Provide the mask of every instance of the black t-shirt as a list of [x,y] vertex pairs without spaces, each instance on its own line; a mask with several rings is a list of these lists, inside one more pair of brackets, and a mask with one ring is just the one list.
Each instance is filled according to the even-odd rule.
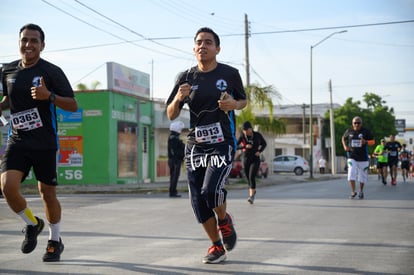
[[[3,67],[2,81],[3,87],[3,95],[8,97],[11,117],[10,124],[12,129],[9,139],[9,144],[19,145],[31,150],[52,150],[58,148],[57,122],[56,113],[56,106],[47,100],[34,100],[31,95],[31,87],[38,85],[42,76],[47,89],[51,92],[64,97],[75,97],[69,82],[62,70],[55,65],[40,58],[37,64],[29,68],[24,68],[20,66],[20,60],[15,61],[8,64]],[[20,129],[15,128],[20,127]]]
[[[243,153],[245,159],[252,160],[259,157],[255,156],[256,152],[263,152],[266,147],[267,144],[265,140],[262,135],[258,132],[252,131],[254,135],[250,136],[244,135],[244,133],[240,134],[240,135],[237,142],[238,148],[238,149],[242,149]],[[253,146],[250,148],[246,148],[247,143]]]
[[[226,113],[219,109],[218,104],[222,92],[226,92],[236,100],[246,99],[246,96],[240,75],[237,69],[224,64],[218,63],[217,67],[213,70],[209,72],[200,72],[196,66],[187,71],[180,73],[173,89],[167,101],[167,105],[171,103],[178,91],[179,85],[187,81],[192,87],[192,91],[187,102],[190,109],[190,131],[188,137],[189,141],[195,142],[196,137],[195,128],[202,126],[211,125],[218,122],[221,127],[224,139],[222,142],[226,142],[234,147],[236,142],[235,131],[235,115],[233,110]],[[179,108],[183,107],[185,102],[182,102]],[[199,142],[199,144],[204,144]]]
[[346,130],[343,136],[347,145],[350,149],[350,152],[346,152],[348,157],[357,161],[368,161],[368,145],[366,142],[363,146],[360,141],[362,137],[366,140],[370,140],[374,139],[373,135],[372,135],[371,131],[363,127],[361,127],[359,131],[355,131],[354,129],[350,128]]
[[395,141],[392,142],[390,141],[385,144],[384,148],[388,150],[388,157],[392,159],[394,159],[398,158],[399,152],[399,151],[402,147],[400,143],[401,142]]
[[182,161],[184,157],[185,153],[185,146],[183,142],[181,141],[179,133],[172,131],[171,131],[169,136],[168,143],[168,158],[173,160]]

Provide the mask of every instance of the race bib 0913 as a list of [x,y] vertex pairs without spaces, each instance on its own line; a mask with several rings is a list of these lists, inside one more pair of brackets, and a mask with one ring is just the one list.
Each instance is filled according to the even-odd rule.
[[208,125],[198,126],[195,129],[195,137],[197,142],[200,143],[206,143],[210,144],[219,143],[224,141],[224,137],[223,132],[221,126],[219,122],[211,124]]

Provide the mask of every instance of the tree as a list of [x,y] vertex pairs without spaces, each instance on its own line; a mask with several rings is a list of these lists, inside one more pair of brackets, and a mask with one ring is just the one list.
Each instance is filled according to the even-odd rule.
[[366,93],[364,96],[364,100],[367,104],[368,109],[371,110],[371,117],[367,118],[369,119],[369,127],[376,137],[376,141],[379,143],[380,140],[386,136],[395,135],[398,133],[395,127],[395,122],[394,109],[384,105],[386,102],[379,96],[375,94],[371,93]]
[[89,87],[85,84],[83,83],[79,83],[76,85],[76,89],[81,91],[90,90],[96,90],[99,85],[100,87],[101,83],[98,81],[94,81],[90,84],[92,85]]
[[[381,139],[392,134],[396,134],[394,110],[385,105],[386,102],[379,96],[373,93],[365,93],[363,96],[363,100],[367,106],[366,108],[361,107],[361,101],[355,101],[351,98],[348,98],[343,106],[334,110],[335,140],[337,156],[338,155],[346,156],[341,141],[342,136],[346,129],[350,128],[353,117],[358,116],[362,118],[364,127],[365,127],[371,130],[375,138],[377,145]],[[330,123],[324,123],[323,136],[328,138],[330,135]],[[326,122],[329,122],[329,110],[325,115]],[[372,151],[374,146],[371,146],[368,150]]]
[[[284,122],[278,119],[275,119],[273,115],[273,106],[274,108],[273,98],[280,99],[281,97],[279,93],[271,86],[261,87],[257,85],[250,85],[245,88],[247,100],[247,104],[245,108],[237,115],[236,124],[239,129],[244,121],[249,121],[253,124],[259,126],[260,130],[264,131],[278,134],[286,132],[286,126]],[[254,111],[263,109],[268,109],[269,113],[267,117],[257,117],[257,112],[255,115]]]

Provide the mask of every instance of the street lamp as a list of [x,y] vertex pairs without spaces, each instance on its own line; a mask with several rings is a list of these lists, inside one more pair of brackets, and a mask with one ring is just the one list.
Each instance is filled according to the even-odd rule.
[[313,49],[334,35],[343,33],[347,32],[347,30],[343,30],[343,31],[334,32],[329,35],[317,43],[313,45],[310,46],[310,105],[309,130],[310,136],[309,141],[310,139],[310,160],[309,164],[310,168],[310,178],[313,178],[313,125],[313,72],[312,67],[313,57]]

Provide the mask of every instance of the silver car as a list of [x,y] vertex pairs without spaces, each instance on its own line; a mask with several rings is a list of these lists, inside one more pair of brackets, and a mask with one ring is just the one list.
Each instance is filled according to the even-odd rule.
[[273,160],[273,171],[274,173],[281,172],[293,172],[297,175],[301,175],[305,172],[309,171],[309,165],[307,161],[303,158],[301,156],[293,155],[278,155],[280,156],[276,156]]

